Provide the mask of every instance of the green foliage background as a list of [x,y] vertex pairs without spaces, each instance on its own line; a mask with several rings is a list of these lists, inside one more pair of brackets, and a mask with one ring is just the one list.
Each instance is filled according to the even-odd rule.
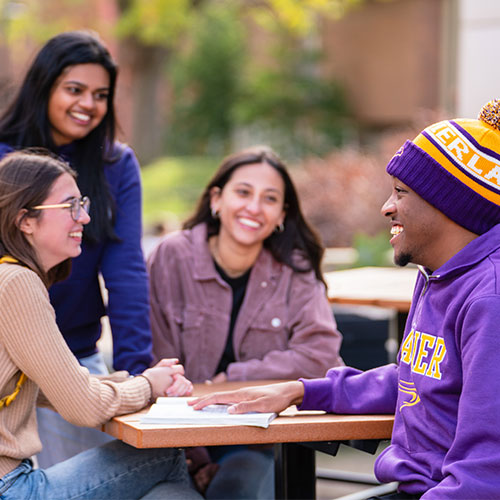
[[143,217],[146,229],[172,216],[181,220],[186,218],[194,209],[197,201],[203,189],[215,171],[220,159],[206,156],[200,157],[169,157],[161,158],[142,169],[143,193]]
[[322,77],[320,70],[322,51],[309,48],[303,39],[292,34],[281,26],[275,26],[269,39],[266,62],[252,56],[247,45],[249,22],[243,22],[237,2],[209,2],[200,7],[200,14],[193,25],[189,42],[172,56],[168,71],[174,84],[171,125],[166,138],[169,154],[226,154],[235,148],[235,143],[252,141],[269,144],[281,152],[297,157],[311,153],[322,154],[348,141],[352,127],[343,90],[338,82]]
[[233,115],[233,107],[240,97],[242,67],[245,59],[244,39],[244,28],[239,19],[235,8],[228,5],[223,7],[208,3],[203,10],[203,16],[198,16],[192,27],[192,36],[186,51],[175,54],[168,69],[174,88],[174,98],[172,104],[172,122],[166,138],[168,152],[175,154],[194,154],[207,153],[220,154],[229,150],[231,133],[236,125]]

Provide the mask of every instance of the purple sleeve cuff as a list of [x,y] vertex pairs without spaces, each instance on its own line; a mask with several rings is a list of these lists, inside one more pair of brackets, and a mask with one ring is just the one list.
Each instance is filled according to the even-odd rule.
[[331,413],[333,404],[332,397],[332,379],[325,377],[324,378],[310,379],[299,379],[304,385],[304,395],[303,400],[298,409],[301,410],[323,410]]

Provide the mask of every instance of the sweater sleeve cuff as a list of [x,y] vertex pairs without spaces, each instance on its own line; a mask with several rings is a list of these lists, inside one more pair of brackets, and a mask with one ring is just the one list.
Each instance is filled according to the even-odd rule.
[[121,407],[121,412],[124,413],[133,412],[146,406],[151,401],[151,387],[149,381],[143,376],[136,376],[122,383],[127,384],[127,390],[122,394]]
[[141,374],[139,375],[137,375],[133,378],[137,378],[141,377],[146,380],[147,383],[149,387],[150,395],[149,400],[149,404],[150,404],[154,403],[156,398],[154,398],[153,393],[153,387],[150,380],[145,375]]
[[304,396],[302,402],[298,408],[300,410],[318,410],[331,411],[332,405],[332,396],[331,398],[332,391],[331,387],[332,383],[331,378],[326,378],[308,379],[298,379],[304,384]]

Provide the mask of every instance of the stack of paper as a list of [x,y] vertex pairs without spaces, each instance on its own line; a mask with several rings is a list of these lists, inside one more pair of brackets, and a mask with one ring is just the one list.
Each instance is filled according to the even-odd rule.
[[195,398],[177,397],[160,397],[151,407],[147,414],[141,415],[141,423],[148,424],[183,425],[246,425],[267,428],[269,424],[277,415],[276,413],[260,413],[230,414],[226,411],[229,405],[210,405],[201,410],[195,410],[186,403]]

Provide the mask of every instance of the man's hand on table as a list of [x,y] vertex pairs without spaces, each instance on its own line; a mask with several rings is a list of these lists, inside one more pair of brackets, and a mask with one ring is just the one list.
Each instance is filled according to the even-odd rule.
[[278,413],[290,406],[294,404],[298,405],[302,402],[304,391],[304,387],[301,381],[292,381],[267,385],[244,388],[232,391],[214,393],[194,399],[194,400],[187,403],[195,408],[195,410],[199,410],[211,404],[229,404],[228,413],[267,412],[274,412]]

